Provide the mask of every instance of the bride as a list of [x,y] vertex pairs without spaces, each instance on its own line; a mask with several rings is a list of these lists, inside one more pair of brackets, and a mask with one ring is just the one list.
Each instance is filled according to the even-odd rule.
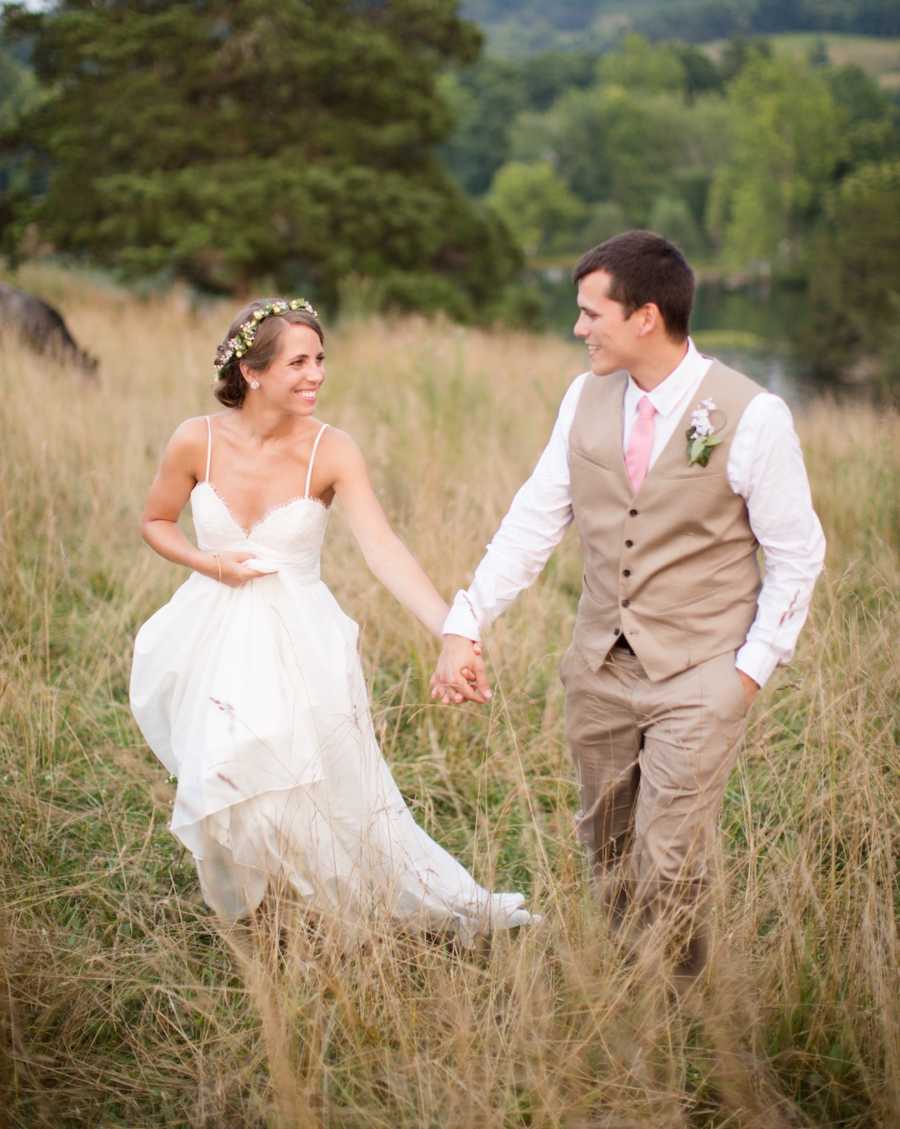
[[[217,396],[225,410],[183,422],[173,433],[149,492],[141,524],[144,538],[161,557],[194,570],[170,601],[141,626],[136,639],[130,690],[131,709],[148,744],[178,782],[170,829],[194,856],[204,900],[224,921],[253,913],[272,878],[286,881],[310,905],[353,925],[375,906],[400,922],[455,930],[465,942],[480,933],[534,921],[518,893],[490,893],[414,822],[382,758],[372,726],[357,646],[357,625],[344,614],[319,576],[320,551],[331,505],[338,498],[369,568],[393,595],[438,637],[448,607],[389,525],[370,484],[363,457],[351,437],[314,416],[325,377],[324,335],[316,312],[305,300],[254,300],[238,314],[216,356]],[[189,500],[198,544],[193,546],[176,522]]]

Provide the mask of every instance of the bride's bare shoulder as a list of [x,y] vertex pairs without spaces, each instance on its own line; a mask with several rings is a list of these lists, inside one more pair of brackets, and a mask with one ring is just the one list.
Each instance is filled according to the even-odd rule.
[[324,479],[334,482],[365,467],[365,460],[358,444],[348,432],[342,429],[329,425],[322,434],[316,460]]
[[205,448],[207,443],[208,433],[207,416],[198,416],[183,420],[176,426],[168,442],[169,449],[181,449],[192,448],[202,443]]
[[359,445],[347,431],[329,424],[323,431],[319,448],[318,458],[324,458],[337,461],[360,458],[361,454]]
[[209,439],[208,416],[196,416],[184,420],[176,426],[166,445],[165,457],[168,461],[191,468],[205,463]]

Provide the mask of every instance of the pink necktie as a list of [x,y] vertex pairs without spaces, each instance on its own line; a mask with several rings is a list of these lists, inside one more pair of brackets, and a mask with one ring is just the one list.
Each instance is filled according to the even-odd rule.
[[648,471],[654,436],[654,417],[657,411],[646,394],[638,402],[637,411],[638,417],[633,427],[625,457],[625,466],[634,491],[637,493]]

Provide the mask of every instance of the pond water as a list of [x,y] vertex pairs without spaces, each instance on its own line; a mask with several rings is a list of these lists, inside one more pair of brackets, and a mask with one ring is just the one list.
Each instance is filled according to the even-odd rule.
[[[808,316],[807,297],[801,289],[782,287],[728,289],[720,285],[701,284],[698,289],[692,320],[692,334],[702,352],[713,355],[750,376],[793,406],[801,406],[826,390],[843,396],[854,393],[854,386],[836,382],[822,375],[822,366],[799,352],[792,338]],[[566,271],[544,270],[535,277],[542,293],[548,328],[564,336],[570,336],[576,315],[575,290]]]

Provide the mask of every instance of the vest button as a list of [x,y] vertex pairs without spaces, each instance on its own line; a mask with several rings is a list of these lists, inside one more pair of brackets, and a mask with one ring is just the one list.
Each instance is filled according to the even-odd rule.
[[625,599],[621,601],[621,606],[626,608],[630,605],[630,601],[629,599]]
[[625,540],[624,544],[626,548],[631,548],[634,544],[633,540],[628,539],[630,540]]
[[638,516],[638,510],[633,508],[629,510],[629,516]]
[[630,569],[624,569],[623,572],[623,576],[628,577],[632,574]]

